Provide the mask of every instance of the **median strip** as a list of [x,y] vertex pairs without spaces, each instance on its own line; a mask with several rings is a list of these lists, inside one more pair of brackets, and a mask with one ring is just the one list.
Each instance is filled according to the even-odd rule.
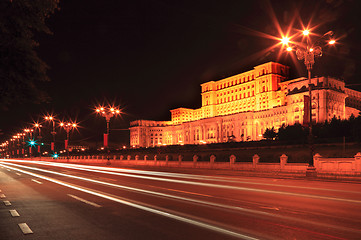
[[33,232],[30,228],[26,223],[22,223],[18,224],[18,225],[25,236],[27,234],[32,234]]

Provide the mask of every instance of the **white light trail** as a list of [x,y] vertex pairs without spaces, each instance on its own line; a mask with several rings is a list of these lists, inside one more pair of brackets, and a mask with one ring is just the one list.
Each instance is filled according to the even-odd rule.
[[[228,209],[229,210],[242,212],[264,216],[273,218],[277,218],[289,221],[293,221],[327,228],[332,228],[344,231],[355,232],[359,234],[361,233],[361,231],[350,228],[348,228],[317,222],[310,220],[303,219],[292,217],[285,216],[272,213],[244,208],[241,207],[228,205],[201,200],[184,197],[158,192],[141,189],[126,186],[110,183],[100,181],[82,177],[67,174],[41,169],[30,167],[14,164],[8,163],[15,166],[38,171],[41,171],[67,177],[81,180],[95,183],[126,190],[139,192],[141,193],[159,196],[184,201],[188,201],[203,206],[207,206],[211,207]],[[24,173],[48,180],[47,177],[39,177],[40,175],[22,170],[18,169]],[[262,208],[267,208],[266,206]],[[13,168],[8,166],[6,167]],[[18,168],[14,168],[15,170]],[[55,181],[49,180],[53,182]]]
[[[87,188],[82,187],[72,184],[68,183],[48,177],[34,173],[19,169],[8,166],[11,169],[17,170],[23,173],[39,178],[70,188],[93,195],[116,202],[132,207],[153,213],[159,215],[183,222],[187,223],[210,230],[224,234],[234,237],[237,237],[241,239],[252,240],[256,240],[256,238],[243,234],[212,225],[208,224],[204,218],[203,221],[194,220],[190,218],[181,216],[182,215],[186,215],[177,212],[171,213],[168,209],[168,211],[156,209],[154,206],[144,204],[140,204],[134,201],[124,200],[126,199],[109,194]],[[44,171],[47,172],[52,172],[50,171]],[[10,165],[15,165],[14,163]]]
[[100,205],[95,203],[79,197],[71,194],[66,194],[69,196],[77,200],[87,204],[98,208],[103,207]]
[[32,181],[39,184],[43,184],[43,183],[37,180],[33,179],[30,180]]
[[[317,195],[288,192],[272,190],[259,189],[255,188],[245,187],[232,186],[217,184],[197,182],[190,181],[186,181],[174,179],[170,179],[154,177],[135,175],[127,174],[123,173],[111,172],[106,172],[98,170],[94,170],[77,168],[73,167],[75,169],[94,172],[111,174],[114,175],[152,180],[163,181],[177,183],[200,186],[218,188],[246,191],[257,192],[271,194],[276,194],[300,197],[328,200],[345,202],[349,202],[359,204],[361,204],[360,200],[349,199],[332,197]],[[11,163],[3,163],[8,164],[24,168],[56,174],[79,179],[83,178],[70,175],[63,174],[46,170],[19,165]],[[63,166],[66,168],[72,168],[71,166]],[[87,181],[86,177],[82,179]],[[91,181],[96,181],[95,179]]]
[[[54,166],[85,171],[89,171],[89,169],[96,170],[98,171],[92,171],[107,174],[131,177],[138,177],[137,175],[133,175],[117,174],[111,172],[119,173],[120,172],[125,172],[138,174],[145,175],[162,176],[176,178],[193,179],[213,181],[218,181],[234,183],[240,183],[253,185],[268,186],[289,188],[293,188],[315,190],[322,191],[339,192],[348,193],[361,194],[361,191],[351,191],[335,189],[304,186],[286,185],[270,183],[245,181],[229,177],[206,176],[196,175],[191,174],[159,172],[155,171],[149,171],[130,169],[96,166],[92,166],[76,164],[59,163],[51,162],[36,161],[32,161],[31,164],[45,165]],[[5,160],[8,162],[20,162],[29,163],[29,161],[15,160]],[[152,178],[151,180],[169,181],[162,178]],[[138,176],[141,178],[148,178],[146,177]]]

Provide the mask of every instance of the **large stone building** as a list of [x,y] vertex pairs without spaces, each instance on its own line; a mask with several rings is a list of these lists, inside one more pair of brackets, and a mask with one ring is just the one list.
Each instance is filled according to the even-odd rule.
[[[308,82],[307,78],[288,79],[289,68],[279,63],[270,62],[255,67],[249,71],[217,81],[211,81],[201,84],[202,107],[198,109],[180,108],[171,110],[171,121],[159,121],[137,120],[130,123],[130,145],[134,147],[151,147],[164,145],[217,143],[231,141],[245,141],[260,140],[266,128],[273,128],[278,129],[282,124],[291,125],[303,122],[305,108],[310,104],[305,105],[304,96],[308,94]],[[328,77],[318,77],[312,79],[312,116],[313,122],[323,122],[334,117],[346,119],[353,114],[357,116],[361,107],[361,92],[346,88],[343,81]]]

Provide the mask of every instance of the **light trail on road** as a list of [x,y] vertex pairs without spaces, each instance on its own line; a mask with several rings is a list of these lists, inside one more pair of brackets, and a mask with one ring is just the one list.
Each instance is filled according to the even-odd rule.
[[[285,185],[271,183],[267,183],[263,182],[262,183],[251,181],[244,181],[237,179],[236,180],[230,177],[207,176],[181,173],[173,173],[153,171],[149,171],[130,169],[119,168],[98,166],[84,165],[79,164],[59,163],[53,162],[35,161],[31,161],[31,163],[41,165],[57,166],[60,167],[81,170],[90,169],[104,171],[105,173],[112,174],[105,171],[116,172],[124,172],[145,175],[151,175],[156,176],[177,178],[190,179],[204,180],[211,181],[219,181],[233,183],[243,183],[253,185],[270,186],[277,187],[294,188],[324,191],[338,192],[347,193],[361,194],[361,191],[353,191],[343,190],[328,188],[327,189],[307,186]],[[21,160],[5,160],[3,161],[16,162],[29,163],[29,161]]]
[[[235,227],[234,224],[224,223],[199,216],[194,215],[194,213],[188,214],[182,211],[162,207],[142,201],[121,197],[119,195],[97,190],[92,187],[87,187],[24,170],[25,169],[44,173],[95,184],[117,189],[138,193],[153,197],[163,198],[170,201],[174,200],[217,211],[228,212],[233,215],[237,214],[258,219],[257,221],[263,222],[271,225],[281,227],[300,232],[306,232],[321,238],[334,239],[346,239],[331,235],[326,233],[330,230],[336,232],[346,232],[356,236],[361,236],[361,232],[360,228],[347,226],[324,222],[313,218],[312,216],[305,218],[300,215],[294,214],[295,216],[285,214],[282,207],[268,206],[259,206],[262,210],[255,209],[239,206],[232,197],[224,200],[213,194],[206,194],[175,189],[165,187],[153,186],[148,184],[143,187],[148,187],[157,188],[163,191],[168,191],[173,193],[168,193],[149,190],[142,188],[107,182],[108,181],[120,181],[114,176],[124,177],[128,177],[167,183],[173,183],[218,189],[255,193],[260,193],[270,195],[287,195],[299,198],[320,200],[325,202],[328,201],[347,203],[359,207],[361,200],[355,198],[331,197],[314,194],[296,193],[285,191],[279,191],[246,187],[222,185],[231,182],[248,184],[248,181],[237,181],[231,178],[216,177],[217,179],[207,179],[211,176],[202,176],[189,174],[167,173],[141,170],[125,169],[120,169],[105,167],[67,164],[21,161],[17,161],[18,164],[12,163],[15,161],[3,161],[0,165],[2,167],[45,180],[89,194],[159,215],[168,217],[179,221],[184,222],[230,236],[234,236],[244,239],[252,239],[259,235],[249,230]],[[66,170],[67,173],[22,165],[21,163],[30,164],[34,164],[45,167],[70,169],[75,171],[70,171]],[[100,177],[104,181],[93,179],[98,175],[90,175],[94,173],[109,175],[113,175],[113,178]],[[338,190],[337,193],[351,193],[359,195],[361,193],[356,191]],[[291,188],[292,186],[287,186],[280,184],[264,184],[267,186],[277,186]],[[88,173],[81,177],[73,174],[77,174],[81,171]],[[304,189],[323,189],[301,186],[295,186]],[[332,217],[318,212],[315,216]],[[196,180],[211,181],[214,183],[199,182],[190,180]],[[361,222],[355,219],[352,225],[359,225]],[[309,230],[309,227],[319,229],[320,232]],[[293,222],[289,226],[281,223]],[[179,196],[179,194],[192,195],[192,197],[188,196]],[[264,239],[268,238],[268,235],[260,237]],[[216,199],[222,200],[222,202],[215,202]],[[262,183],[255,183],[261,187]],[[220,181],[219,185],[213,182]],[[346,221],[352,221],[349,217]],[[130,173],[139,174],[134,176]],[[233,234],[242,234],[237,236]]]
[[[272,194],[278,194],[298,197],[302,197],[319,199],[337,201],[354,203],[361,204],[361,200],[348,199],[317,195],[305,194],[297,193],[282,191],[269,190],[254,188],[223,185],[218,184],[187,181],[174,179],[170,179],[155,177],[144,176],[127,174],[110,171],[105,171],[80,167],[83,165],[74,166],[64,165],[60,165],[61,167],[85,171],[95,172],[128,177],[145,179],[150,180],[163,181],[177,183],[192,185],[196,185],[206,187],[211,187],[228,189],[246,191],[251,191]],[[43,171],[35,168],[32,170],[36,170]],[[14,166],[24,167],[20,165],[16,165]],[[11,164],[13,163],[8,163]]]
[[[202,219],[203,222],[196,220],[194,216],[183,217],[184,214],[180,213],[171,213],[170,211],[160,210],[153,206],[147,206],[143,203],[135,203],[135,201],[131,201],[115,196],[91,189],[86,188],[71,184],[45,176],[30,172],[17,168],[6,165],[0,164],[2,166],[33,176],[70,188],[106,199],[123,204],[128,206],[133,207],[163,216],[194,225],[234,237],[242,239],[251,240],[256,240],[259,238],[256,238],[230,230],[220,227],[208,224],[206,219]],[[44,170],[44,172],[52,173],[50,171]],[[87,179],[96,182],[100,181],[89,179]],[[59,175],[65,175],[64,173]],[[75,176],[74,176],[76,178],[80,178]]]
[[[61,176],[77,179],[94,183],[127,190],[132,191],[153,195],[175,199],[183,201],[187,201],[202,205],[213,207],[229,209],[229,210],[245,212],[269,217],[278,218],[285,220],[300,222],[305,224],[309,224],[327,228],[331,228],[345,231],[349,231],[357,233],[361,233],[361,231],[355,231],[354,229],[346,228],[334,225],[325,224],[320,222],[313,221],[279,215],[262,211],[249,209],[238,207],[222,204],[201,200],[183,197],[178,196],[169,194],[130,187],[122,185],[105,182],[88,178],[81,177],[73,175],[56,172],[37,168],[20,165],[10,164],[17,167],[24,168],[32,170],[44,172]],[[113,174],[105,171],[91,170],[85,169],[88,171],[106,173]],[[74,167],[64,166],[78,170],[85,170],[78,167]],[[18,170],[16,167],[14,170]]]

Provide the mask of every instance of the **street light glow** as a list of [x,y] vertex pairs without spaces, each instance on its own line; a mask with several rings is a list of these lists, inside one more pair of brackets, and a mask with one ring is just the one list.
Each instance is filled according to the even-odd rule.
[[310,34],[309,30],[306,29],[302,32],[304,36],[308,36]]
[[291,52],[293,50],[292,47],[289,46],[285,49],[289,52]]
[[331,39],[328,43],[331,45],[335,44],[337,42],[335,40]]
[[290,38],[286,37],[282,37],[281,42],[283,45],[288,45],[290,40]]

